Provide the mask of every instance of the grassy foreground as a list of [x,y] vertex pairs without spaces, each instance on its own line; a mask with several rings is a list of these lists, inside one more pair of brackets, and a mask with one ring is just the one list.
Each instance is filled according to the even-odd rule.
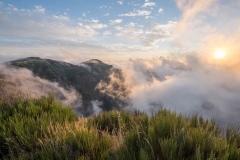
[[199,116],[195,115],[189,118],[177,114],[164,109],[149,117],[145,114],[140,112],[130,113],[123,111],[115,111],[105,112],[91,118],[78,118],[69,107],[65,107],[55,101],[53,96],[30,100],[20,99],[11,103],[0,101],[0,159],[20,159],[53,160],[57,159],[84,160],[163,160],[200,160],[204,159],[209,160],[240,160],[240,134],[237,128],[229,128],[224,134],[220,128],[216,126],[214,121],[208,121]]

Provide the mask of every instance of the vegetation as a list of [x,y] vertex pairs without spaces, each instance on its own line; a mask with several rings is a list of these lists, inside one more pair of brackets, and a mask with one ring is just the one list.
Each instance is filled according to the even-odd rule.
[[78,118],[69,107],[65,107],[54,100],[54,96],[50,96],[37,99],[20,99],[16,100],[11,103],[0,100],[0,159],[68,159],[99,160],[103,159],[116,160],[179,160],[183,159],[188,160],[200,160],[204,159],[209,160],[226,160],[224,159],[236,160],[240,159],[240,133],[237,127],[230,127],[224,132],[217,126],[213,120],[204,120],[201,116],[195,115],[189,118],[164,109],[159,111],[150,117],[145,114],[140,112],[128,113],[124,111],[113,111],[105,112],[90,118]]

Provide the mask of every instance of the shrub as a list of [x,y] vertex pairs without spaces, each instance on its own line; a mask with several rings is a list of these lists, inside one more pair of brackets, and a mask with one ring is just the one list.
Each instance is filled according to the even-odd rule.
[[214,120],[204,120],[201,116],[195,115],[188,117],[163,109],[149,117],[145,114],[137,111],[132,113],[124,111],[114,111],[104,112],[89,118],[78,118],[72,111],[70,107],[63,106],[58,102],[56,102],[53,95],[46,96],[39,99],[24,99],[20,98],[16,101],[8,102],[0,101],[0,159],[63,159],[106,160],[124,160],[128,159],[137,160],[173,160],[177,159],[181,160],[200,159],[208,160],[219,159],[223,159],[236,160],[240,159],[240,134],[238,127],[230,127],[224,132],[216,125]]

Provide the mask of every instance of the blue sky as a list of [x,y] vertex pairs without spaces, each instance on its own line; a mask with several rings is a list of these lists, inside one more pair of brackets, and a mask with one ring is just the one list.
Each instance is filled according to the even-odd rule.
[[210,54],[215,48],[224,48],[235,55],[238,48],[235,44],[239,39],[240,0],[225,1],[215,0],[137,0],[133,1],[121,0],[98,0],[82,1],[78,0],[62,1],[53,0],[49,1],[31,0],[5,0],[0,2],[0,47],[1,51],[0,56],[1,61],[31,56],[38,56],[44,58],[51,58],[75,63],[93,58],[98,58],[103,60],[126,60],[130,58],[151,58],[168,55],[195,54]]
[[[118,18],[120,14],[125,14],[129,12],[133,12],[134,9],[139,10],[151,11],[155,16],[151,18],[159,21],[166,22],[170,19],[174,19],[175,17],[179,17],[180,13],[177,8],[176,4],[172,1],[162,0],[164,1],[146,1],[142,0],[128,1],[121,0],[117,1],[107,0],[100,0],[102,1],[92,0],[87,2],[78,0],[64,1],[51,0],[51,1],[32,0],[16,1],[12,0],[8,0],[6,4],[13,4],[17,8],[31,9],[35,6],[41,6],[45,8],[47,13],[52,14],[63,14],[64,12],[68,14],[75,19],[82,18],[86,17],[96,19],[101,19],[102,21],[107,23],[111,18]],[[165,8],[165,12],[168,16],[163,16],[159,18],[158,12],[160,8]],[[109,16],[105,15],[109,14]]]

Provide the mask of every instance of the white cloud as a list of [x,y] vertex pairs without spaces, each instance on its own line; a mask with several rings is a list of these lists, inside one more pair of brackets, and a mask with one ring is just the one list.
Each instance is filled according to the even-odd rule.
[[90,19],[85,19],[84,22],[88,22],[91,24],[88,26],[91,26],[91,28],[96,29],[101,29],[109,27],[108,26],[108,25],[100,23],[98,22],[101,22],[97,19],[93,19],[89,20]]
[[163,13],[164,11],[164,9],[163,8],[159,8],[158,13]]
[[120,14],[119,16],[123,16],[124,18],[124,16],[128,17],[143,16],[147,16],[151,14],[151,11],[143,10],[135,10],[132,12],[124,14]]
[[128,1],[128,5],[130,5],[134,7],[138,7],[142,5],[134,1],[130,1],[129,3]]
[[189,55],[184,57],[179,57],[169,58],[163,57],[151,59],[142,59],[130,60],[130,64],[123,64],[123,73],[125,73],[125,83],[121,83],[127,87],[131,85],[130,97],[132,101],[132,107],[142,111],[151,113],[163,107],[186,115],[192,115],[194,112],[204,116],[204,118],[213,118],[217,120],[217,123],[229,125],[228,123],[239,124],[240,122],[239,116],[240,90],[240,78],[239,69],[235,68],[237,70],[231,70],[228,66],[229,64],[223,65],[225,66],[212,64],[207,60],[202,57],[192,56]]
[[143,29],[142,26],[137,24],[133,22],[131,22],[124,26],[116,26],[114,27],[116,36],[124,37],[128,39],[133,39],[140,43],[144,46],[155,46],[158,42],[163,41],[167,41],[171,40],[174,28],[177,24],[176,22],[170,21],[166,24],[157,24],[159,23],[152,24],[150,28],[146,30]]
[[118,26],[113,27],[117,30],[122,30],[124,28],[120,26]]
[[207,13],[208,8],[209,9],[214,10],[214,6],[218,6],[216,4],[216,0],[200,0],[196,1],[188,0],[176,0],[177,5],[180,10],[182,10],[182,14],[180,22],[178,24],[177,31],[176,29],[176,34],[178,34],[181,32],[183,33],[189,29],[197,23],[201,22],[201,21],[203,17],[202,15],[198,18],[197,16],[202,13]]
[[71,88],[67,90],[61,87],[58,83],[45,80],[35,76],[33,74],[30,70],[17,68],[18,69],[11,67],[0,65],[0,71],[8,81],[12,83],[17,85],[4,85],[3,90],[7,95],[10,94],[17,94],[21,93],[23,96],[27,96],[29,98],[37,98],[47,95],[45,94],[53,93],[58,101],[59,101],[65,105],[69,105],[77,108],[82,106],[81,95],[79,95],[77,91],[75,89]]
[[112,35],[112,32],[108,31],[104,31],[103,34],[103,35],[108,36]]
[[106,14],[103,15],[105,16],[109,16],[111,14],[108,13]]
[[147,46],[152,46],[156,44],[160,41],[165,41],[170,39],[172,35],[173,30],[177,23],[175,22],[170,21],[166,24],[152,24],[151,28],[149,30],[145,31],[145,35],[141,37],[141,43]]
[[87,12],[83,12],[81,15],[84,17],[87,17],[87,14],[91,12],[89,11],[85,11]]
[[134,27],[135,25],[135,23],[134,22],[131,22],[125,26]]
[[[44,6],[31,8],[33,9],[24,9],[6,6],[5,9],[1,10],[0,17],[0,35],[7,38],[0,40],[0,47],[3,54],[0,56],[1,61],[10,57],[20,57],[17,55],[26,56],[36,56],[40,55],[48,58],[67,59],[67,61],[76,61],[76,57],[80,57],[84,54],[89,55],[84,57],[100,57],[116,59],[116,55],[110,55],[109,53],[123,53],[124,57],[131,57],[127,53],[131,52],[146,53],[146,51],[141,50],[146,46],[143,45],[143,40],[148,39],[142,37],[148,36],[145,29],[134,21],[125,25],[121,17],[112,20],[105,24],[101,20],[96,18],[92,19],[83,18],[73,19],[67,14],[61,13],[63,14],[53,15],[46,11],[43,13]],[[113,44],[118,44],[135,45],[135,49],[126,49],[124,50],[120,47],[113,52],[111,48]],[[100,39],[111,38],[110,43],[112,43],[103,49],[96,46],[89,46],[93,43],[97,45],[107,42]],[[151,12],[144,10],[135,10],[131,12],[138,16],[151,14]],[[77,54],[66,58],[67,53],[61,53],[60,48],[64,48],[75,52]],[[108,55],[108,57],[101,55],[95,55],[95,50],[97,50],[105,55]],[[111,30],[107,28],[112,23],[113,25]]]
[[43,14],[44,12],[45,14],[45,8],[44,8],[41,6],[36,5],[35,7],[35,11],[36,11]]
[[85,17],[88,15],[86,13],[82,13],[82,16]]
[[69,17],[65,15],[61,15],[57,16],[58,15],[53,15],[54,18],[59,20],[66,21],[70,20],[70,18]]
[[[174,32],[175,44],[181,44],[181,46],[176,46],[179,48],[191,48],[192,50],[196,50],[207,56],[209,52],[216,48],[226,48],[228,56],[224,59],[228,59],[225,61],[237,61],[239,58],[239,47],[238,43],[240,35],[239,28],[240,21],[238,16],[240,12],[239,8],[240,6],[239,0],[224,1],[212,0],[199,0],[195,1],[187,0],[178,0],[176,2],[178,6],[182,13],[180,20]],[[226,21],[230,25],[226,25]]]
[[83,39],[88,40],[86,39],[91,39],[98,34],[94,29],[87,25],[75,22],[65,15],[46,15],[44,8],[39,6],[35,6],[35,8],[31,10],[21,9],[16,8],[11,5],[9,6],[11,7],[6,9],[8,10],[4,10],[3,9],[4,13],[0,13],[0,34],[5,37],[9,39],[16,39],[21,41],[23,39],[30,41],[59,41],[63,40],[74,41],[82,41]]
[[[29,43],[27,44],[21,41],[21,43],[7,43],[9,44],[0,43],[0,48],[1,52],[0,57],[0,62],[4,62],[20,58],[27,57],[40,57],[50,59],[58,60],[68,62],[75,64],[79,64],[80,62],[89,60],[90,59],[95,58],[104,60],[115,59],[119,59],[119,57],[116,57],[117,51],[114,51],[111,49],[112,45],[108,46],[103,46],[101,45],[77,42],[67,41],[46,41],[39,43]],[[121,47],[117,50],[121,51]]]
[[151,16],[145,16],[145,19],[150,19],[154,17]]
[[121,19],[117,19],[115,20],[110,20],[110,25],[114,25],[122,23],[123,20]]
[[123,0],[118,0],[120,1],[117,1],[118,4],[123,5]]
[[98,8],[103,9],[111,9],[112,7],[113,6],[109,6],[103,5]]
[[144,5],[142,5],[143,8],[156,6],[156,3],[154,2],[148,2],[144,3]]
[[8,4],[9,8],[8,8],[11,12],[11,10],[14,11],[18,11],[18,8],[17,8],[11,4]]
[[107,8],[109,7],[107,6],[103,5],[99,7],[100,9]]
[[100,21],[97,19],[90,19],[92,20],[87,19],[83,21],[85,21],[85,22],[98,23]]
[[109,25],[98,23],[94,23],[96,24],[92,24],[91,27],[91,28],[96,29],[101,29],[109,27],[107,26]]
[[121,26],[117,26],[115,27],[116,31],[117,31],[116,36],[125,37],[127,37],[129,39],[134,39],[139,40],[139,38],[144,32],[144,30],[136,26],[137,25],[133,22],[131,22],[126,25],[122,27]]
[[0,7],[4,5],[4,3],[2,2],[0,2]]

